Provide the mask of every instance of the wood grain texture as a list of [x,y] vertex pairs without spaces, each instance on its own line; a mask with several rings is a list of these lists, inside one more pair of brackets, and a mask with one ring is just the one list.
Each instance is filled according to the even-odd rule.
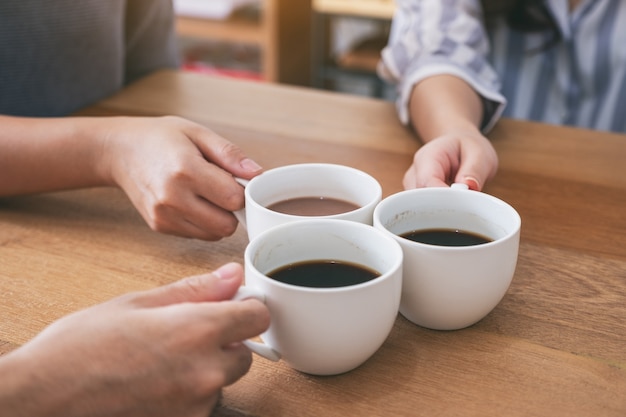
[[[292,370],[285,365],[256,358],[249,373],[225,391],[215,416],[591,416],[626,416],[626,136],[503,119],[489,135],[500,156],[500,171],[484,190],[511,203],[522,216],[522,233],[518,265],[512,285],[500,304],[484,320],[464,330],[445,332],[422,329],[399,316],[388,340],[370,360],[354,371],[335,377],[313,377]],[[24,343],[54,319],[122,293],[160,285],[188,275],[204,272],[228,261],[240,261],[248,239],[240,228],[232,237],[212,243],[166,236],[150,231],[121,191],[104,188],[0,199],[0,355]],[[301,162],[332,162],[357,167],[375,176],[382,183],[385,196],[402,190],[401,179],[419,143],[410,130],[399,124],[392,103],[291,87],[229,80],[163,71],[134,84],[121,93],[83,111],[82,115],[181,115],[207,125],[239,145],[266,168]]]

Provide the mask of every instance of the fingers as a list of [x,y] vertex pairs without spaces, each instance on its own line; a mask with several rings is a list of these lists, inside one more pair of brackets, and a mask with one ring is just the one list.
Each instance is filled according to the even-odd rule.
[[[194,352],[199,341],[205,347],[204,351],[210,351],[213,356],[218,355],[217,361],[222,369],[234,368],[233,375],[237,378],[249,368],[249,351],[245,346],[241,346],[242,341],[259,335],[269,327],[270,317],[267,307],[261,302],[255,299],[240,300],[235,301],[229,300],[223,301],[173,304],[150,310],[160,317],[158,321],[160,328],[171,334],[170,344],[188,344]],[[161,344],[166,345],[169,341],[162,339]]]
[[200,125],[193,125],[188,128],[186,133],[201,151],[206,158],[220,167],[236,176],[249,179],[262,172],[262,167],[253,160],[245,155],[243,151],[237,146],[208,129]]
[[481,190],[485,183],[494,176],[498,165],[497,155],[489,140],[481,135],[449,135],[437,138],[422,146],[415,154],[413,164],[404,176],[403,185],[405,189],[424,187],[441,187],[448,186],[453,182],[466,183],[471,190]]
[[235,233],[238,223],[232,212],[244,208],[244,189],[234,180],[233,176],[249,179],[260,173],[262,169],[258,164],[246,156],[240,148],[201,125],[190,122],[183,124],[183,132],[199,151],[199,156],[186,160],[184,173],[179,173],[170,186],[164,190],[164,196],[159,198],[148,218],[152,229],[160,232],[205,240],[217,240]]
[[201,197],[205,200],[227,211],[232,211],[241,209],[244,205],[244,190],[242,186],[236,182],[233,176],[238,174],[228,172],[214,164],[210,164],[203,160],[202,163],[192,168],[194,173],[194,181],[191,191],[196,195]]
[[224,380],[222,384],[223,386],[227,386],[233,384],[249,371],[252,361],[252,354],[247,347],[240,343],[235,343],[223,348],[224,355],[224,359],[221,360],[224,367]]
[[[162,287],[121,297],[116,301],[117,305],[109,303],[108,307],[118,311],[129,310],[125,317],[124,327],[134,329],[132,341],[140,340],[144,344],[156,344],[159,362],[167,361],[167,370],[179,372],[171,376],[173,381],[178,377],[180,383],[189,384],[189,388],[200,396],[217,390],[236,381],[249,370],[252,359],[251,352],[242,344],[243,340],[257,336],[269,327],[269,311],[263,303],[257,300],[231,301],[243,279],[243,267],[236,263],[227,263],[211,273],[189,277]],[[191,373],[189,364],[193,364]]]
[[[225,264],[209,275],[211,281],[217,280],[220,285],[214,290],[212,299],[207,301],[223,301],[219,303],[205,304],[207,316],[213,316],[213,309],[219,308],[220,313],[218,317],[219,328],[223,329],[221,340],[223,344],[227,344],[240,341],[260,334],[269,327],[269,311],[263,303],[254,299],[249,299],[238,301],[231,300],[237,291],[243,278],[243,269],[241,265],[233,262]],[[196,279],[202,280],[208,275],[202,275],[179,281],[185,287],[191,283],[191,292],[196,293],[197,284]]]
[[439,166],[433,163],[423,163],[415,162],[407,171],[403,179],[403,185],[404,189],[408,189],[428,187],[444,187],[449,186],[445,180],[446,176],[442,171]]
[[219,341],[223,346],[255,336],[266,330],[269,325],[269,312],[263,303],[254,299],[231,301],[243,281],[243,269],[241,265],[233,262],[225,264],[210,274],[200,275],[189,277],[169,285],[146,292],[147,297],[143,299],[144,306],[151,307],[165,306],[174,304],[179,314],[189,308],[188,317],[183,318],[183,322],[191,326],[193,320],[199,319],[199,323],[210,323],[219,330]]
[[457,149],[456,144],[446,138],[442,138],[431,141],[424,145],[416,152],[412,165],[405,175],[403,181],[403,185],[405,189],[428,187],[444,187],[449,185],[450,173],[456,170],[458,164]]
[[191,327],[195,319],[201,323],[210,323],[220,330],[218,334],[220,345],[226,345],[258,335],[269,327],[269,313],[264,304],[257,300],[231,301],[243,281],[243,267],[237,263],[229,263],[220,267],[212,273],[188,277],[171,284],[129,296],[132,303],[136,306],[146,308],[173,306],[178,314],[184,314],[185,308],[190,310],[182,319],[184,325]]
[[[215,241],[231,235],[236,231],[238,223],[231,210],[225,209],[218,204],[225,204],[219,201],[214,204],[201,196],[187,190],[181,190],[181,195],[174,199],[171,204],[165,204],[154,206],[150,216],[145,219],[153,230],[160,232],[174,235],[211,241]],[[240,203],[231,203],[243,209],[243,196],[240,196]],[[240,193],[242,187],[237,186]],[[216,192],[220,190],[210,187]]]
[[219,339],[224,346],[257,336],[269,328],[270,320],[270,316],[267,307],[261,302],[255,299],[248,299],[241,301],[226,301],[216,304],[210,305],[211,310],[219,308],[220,313],[219,316],[214,316],[212,311],[206,309],[207,318],[211,317],[215,319],[218,326],[222,330]]
[[[217,372],[220,376],[218,381],[207,381],[207,385],[222,386],[232,384],[248,371],[252,360],[251,352],[241,341],[257,336],[267,329],[269,325],[269,313],[265,305],[256,300],[246,300],[244,301],[229,301],[209,303],[183,304],[166,307],[166,321],[175,329],[183,329],[187,335],[194,335],[194,343],[201,343],[204,347],[195,366],[206,368],[201,372],[208,376],[212,370]],[[178,340],[183,339],[188,336],[180,336]]]
[[494,176],[497,170],[498,164],[498,160],[497,155],[490,142],[485,138],[480,138],[469,146],[462,146],[460,155],[461,163],[454,179],[455,182],[464,183],[472,190],[480,191],[486,182]]
[[[249,370],[252,360],[252,353],[241,341],[257,336],[267,329],[269,325],[269,313],[265,305],[256,300],[246,300],[244,301],[228,301],[216,303],[205,303],[190,305],[181,305],[182,309],[188,310],[189,314],[182,314],[180,328],[184,326],[188,331],[202,336],[210,355],[208,362],[202,362],[219,372],[220,378],[214,385],[223,386],[232,384],[240,378]],[[210,375],[207,369],[203,374]]]
[[187,302],[204,302],[229,300],[235,295],[243,280],[243,269],[241,265],[236,263],[227,263],[211,273],[187,277],[171,284],[149,290],[133,294],[128,297],[133,304],[140,307],[156,307]]
[[242,341],[255,337],[264,332],[269,327],[270,319],[269,311],[263,303],[254,299],[247,300],[193,303],[183,303],[161,308],[162,318],[162,326],[169,327],[175,332],[182,331],[186,335],[180,335],[177,339],[178,343],[190,337],[195,341],[200,341],[209,350],[220,356],[219,362],[227,368],[233,367],[244,372],[248,369],[249,351],[246,347],[242,345]]
[[131,193],[135,198],[134,203],[151,229],[163,233],[206,240],[218,240],[235,232],[238,223],[231,211],[242,209],[244,205],[244,189],[233,179],[233,175],[206,161],[199,153],[180,164],[184,166],[183,170],[170,173],[161,171],[158,175],[163,176],[139,193]]
[[482,188],[482,182],[475,177],[471,175],[462,175],[460,179],[456,181],[455,182],[466,184],[470,190],[480,191]]

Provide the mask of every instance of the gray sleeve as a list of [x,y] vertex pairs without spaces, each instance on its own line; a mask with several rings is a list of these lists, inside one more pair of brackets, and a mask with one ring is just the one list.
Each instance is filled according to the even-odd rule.
[[164,68],[176,68],[179,64],[179,59],[175,37],[173,5],[171,0],[127,0],[125,24],[126,64],[125,83],[129,83],[157,69]]

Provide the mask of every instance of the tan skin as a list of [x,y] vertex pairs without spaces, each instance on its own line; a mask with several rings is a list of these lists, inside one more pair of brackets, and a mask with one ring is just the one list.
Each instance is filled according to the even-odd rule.
[[[60,319],[23,346],[0,358],[0,374],[11,378],[0,378],[0,413],[17,417],[161,416],[206,417],[216,405],[221,388],[238,380],[251,366],[251,353],[241,342],[266,330],[269,325],[269,314],[266,307],[256,300],[229,302],[243,281],[243,270],[239,264],[228,264],[211,274],[191,277],[165,287],[126,295]],[[200,239],[215,240],[233,234],[238,224],[232,212],[244,206],[243,189],[232,176],[250,179],[263,170],[236,146],[204,126],[178,117],[143,118],[139,117],[81,118],[25,118],[0,115],[0,196],[34,193],[98,186],[116,186],[122,188],[150,227],[156,231]]]
[[[126,295],[65,317],[54,323],[22,347],[0,357],[0,376],[0,393],[0,414],[16,417],[162,416],[207,417],[218,400],[221,388],[234,382],[246,373],[251,363],[251,352],[240,342],[261,333],[270,325],[267,307],[255,300],[229,302],[243,281],[243,268],[237,264],[227,264],[213,273],[188,278],[160,288]],[[243,190],[232,177],[252,178],[263,170],[235,145],[203,126],[177,117],[146,118],[132,117],[98,118],[25,118],[0,116],[0,196],[99,186],[117,186],[123,189],[149,225],[157,231],[214,241],[233,233],[238,223],[231,211],[243,208]]]
[[262,172],[261,167],[245,155],[241,149],[204,126],[173,116],[156,118],[138,117],[81,118],[77,117],[57,118],[21,118],[0,115],[0,196],[43,192],[97,186],[117,186],[123,189],[149,226],[156,231],[187,237],[209,240],[216,240],[230,235],[236,230],[237,222],[232,212],[244,206],[243,189],[234,181],[233,176],[249,179]]
[[423,80],[415,86],[412,92],[409,105],[411,123],[424,144],[414,155],[413,163],[404,176],[403,185],[406,189],[422,187],[443,187],[455,182],[464,183],[474,190],[481,190],[485,183],[495,175],[498,165],[497,155],[489,140],[481,133],[478,127],[482,118],[482,104],[478,95],[468,84],[459,78],[451,75],[437,75]]
[[256,300],[230,301],[243,281],[243,268],[238,264],[231,263],[223,266],[213,273],[191,277],[160,288],[129,294],[65,317],[54,323],[21,348],[0,357],[0,396],[0,414],[15,417],[92,417],[105,415],[111,417],[207,417],[216,404],[222,387],[232,384],[247,372],[251,364],[251,353],[241,342],[266,330],[269,325],[269,313],[265,305]]

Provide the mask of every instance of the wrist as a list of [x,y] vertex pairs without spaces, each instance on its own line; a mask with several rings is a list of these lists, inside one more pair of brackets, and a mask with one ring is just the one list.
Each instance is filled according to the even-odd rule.
[[483,139],[484,136],[478,127],[470,124],[463,125],[461,124],[452,124],[447,126],[442,126],[441,128],[434,131],[424,140],[429,141],[440,137],[449,136],[453,136],[461,138],[479,138]]
[[115,158],[113,155],[115,147],[113,143],[115,136],[112,130],[112,126],[117,122],[111,117],[90,117],[82,118],[76,125],[77,130],[75,134],[79,140],[84,140],[86,148],[84,154],[87,161],[91,169],[91,175],[93,179],[94,185],[101,185],[112,186],[116,185],[112,172]]
[[85,375],[81,375],[75,362],[71,360],[65,361],[47,353],[49,346],[45,347],[41,345],[33,346],[32,341],[0,358],[0,375],[9,377],[0,378],[0,415],[5,415],[13,417],[65,417],[84,416],[84,398],[89,386],[84,379]]
[[414,87],[410,97],[409,106],[410,119],[417,133],[423,141],[427,142],[435,138],[448,135],[459,135],[482,136],[480,126],[483,116],[482,100],[478,94],[464,81],[456,77],[448,75],[438,75],[423,80]]

